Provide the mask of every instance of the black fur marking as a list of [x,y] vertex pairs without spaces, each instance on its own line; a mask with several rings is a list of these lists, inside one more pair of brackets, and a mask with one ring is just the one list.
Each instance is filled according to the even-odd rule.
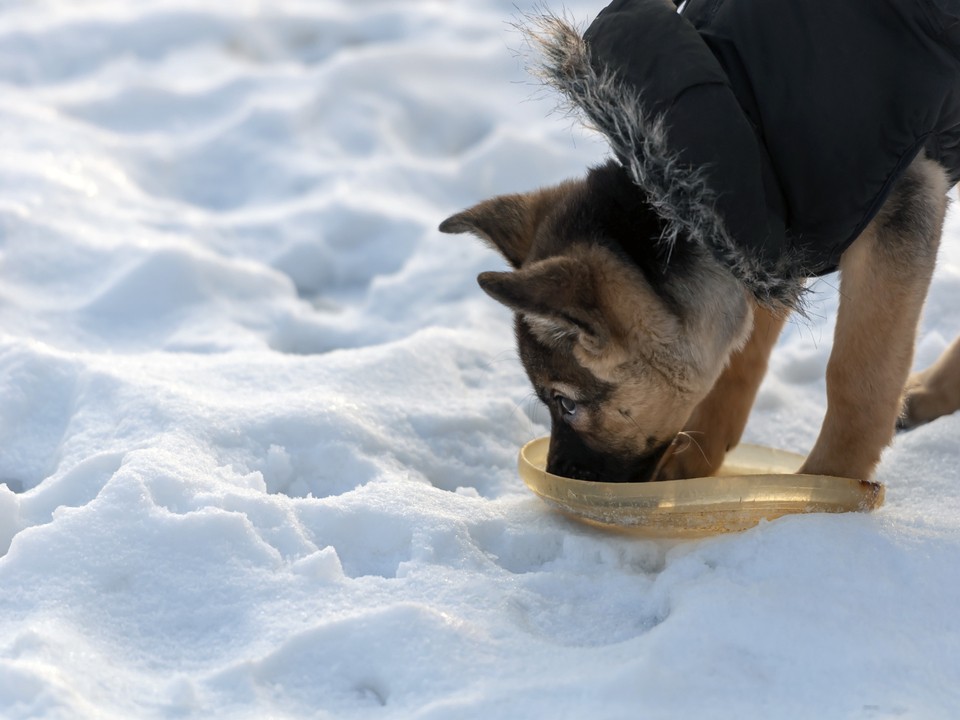
[[936,251],[939,235],[936,225],[939,214],[940,198],[923,172],[914,165],[909,168],[897,182],[880,213],[878,219],[881,232],[879,238],[887,250],[894,250],[889,246],[894,243],[908,244],[907,252],[916,252],[919,247],[932,244],[932,249]]
[[[548,383],[564,382],[578,389],[578,402],[586,406],[603,404],[613,391],[613,386],[597,379],[593,374],[578,364],[570,352],[559,352],[544,345],[536,336],[522,315],[515,314],[515,332],[518,350],[522,363],[539,397],[548,407],[553,408],[552,398],[544,396],[543,388]],[[567,342],[572,343],[576,341],[571,337]]]
[[622,165],[612,160],[605,165],[591,169],[587,178],[587,186],[592,202],[593,220],[600,233],[596,238],[602,245],[628,259],[639,268],[652,288],[662,296],[668,296],[668,282],[671,277],[683,276],[693,264],[696,250],[685,242],[670,247],[661,242],[666,224],[657,214]]
[[600,453],[587,446],[574,430],[561,420],[555,420],[548,455],[547,472],[565,477],[590,481],[613,482],[644,482],[652,480],[660,461],[670,445],[670,440],[638,455],[623,455],[612,453]]

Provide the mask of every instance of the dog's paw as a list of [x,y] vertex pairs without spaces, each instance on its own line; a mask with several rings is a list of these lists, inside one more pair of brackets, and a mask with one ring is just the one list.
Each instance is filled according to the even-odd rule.
[[910,429],[930,422],[940,417],[960,411],[960,339],[958,337],[932,366],[923,371],[912,374],[906,384],[903,397],[901,414],[897,422],[897,428],[903,430]]
[[913,429],[954,411],[941,395],[930,391],[921,385],[907,390],[904,396],[901,413],[897,420],[896,426],[898,431],[903,431]]

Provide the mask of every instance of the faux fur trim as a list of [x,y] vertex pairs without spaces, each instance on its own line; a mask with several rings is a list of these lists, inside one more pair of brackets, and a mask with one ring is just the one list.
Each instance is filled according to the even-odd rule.
[[582,118],[586,124],[605,136],[618,160],[625,166],[634,182],[644,191],[651,205],[667,226],[660,241],[672,248],[678,241],[692,241],[705,248],[752,292],[759,302],[773,309],[797,309],[807,277],[798,271],[796,258],[782,257],[773,268],[764,267],[757,258],[748,256],[729,234],[715,206],[713,193],[698,170],[680,162],[668,144],[664,116],[651,117],[645,110],[642,98],[618,78],[615,69],[606,66],[599,72],[591,61],[588,47],[579,31],[566,19],[546,13],[529,17],[519,27],[540,57],[531,70],[546,85],[559,92],[564,99],[561,108]]

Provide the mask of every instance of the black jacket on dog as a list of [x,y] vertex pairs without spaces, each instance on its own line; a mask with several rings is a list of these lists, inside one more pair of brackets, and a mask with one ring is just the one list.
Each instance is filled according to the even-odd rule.
[[[699,169],[701,182],[712,194],[712,204],[734,246],[777,274],[816,275],[835,270],[841,255],[878,211],[895,181],[921,150],[945,166],[954,182],[960,179],[960,0],[689,0],[680,15],[664,0],[615,0],[598,16],[583,37],[595,72],[609,73],[639,100],[644,112],[661,119],[667,145],[683,165]],[[615,154],[627,167],[637,151],[613,142]],[[590,119],[604,131],[606,120],[587,110]]]

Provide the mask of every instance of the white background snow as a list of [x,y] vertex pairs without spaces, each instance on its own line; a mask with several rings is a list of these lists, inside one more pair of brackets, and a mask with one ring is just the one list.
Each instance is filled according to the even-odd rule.
[[[503,263],[474,239],[441,235],[435,227],[446,216],[487,196],[555,182],[604,157],[604,145],[556,114],[524,74],[512,0],[403,0],[62,2],[9,0],[0,14],[0,482],[0,718],[20,718],[853,718],[956,718],[960,709],[960,417],[949,417],[898,438],[879,469],[888,504],[873,515],[789,517],[738,535],[687,542],[649,541],[594,531],[557,516],[523,487],[514,469],[519,445],[548,431],[513,352],[509,314],[478,291],[474,277]],[[780,343],[745,439],[804,452],[819,430],[836,297],[834,277],[816,283],[809,320],[793,321]],[[960,329],[960,219],[953,215],[919,340],[917,366],[931,362]],[[566,0],[573,16],[589,21],[602,4]]]

